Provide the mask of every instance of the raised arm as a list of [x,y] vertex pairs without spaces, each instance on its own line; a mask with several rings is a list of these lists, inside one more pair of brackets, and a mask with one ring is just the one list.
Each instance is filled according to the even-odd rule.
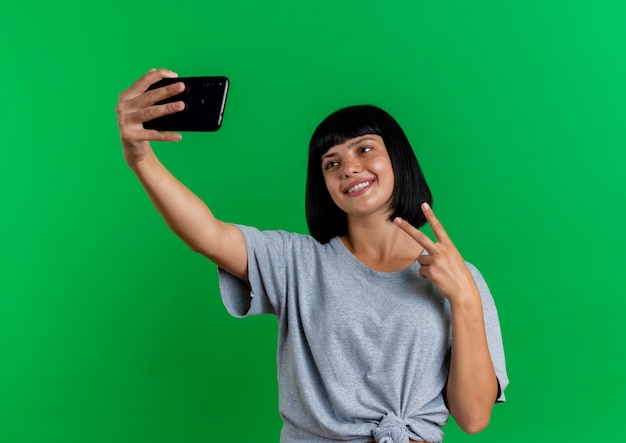
[[421,266],[420,272],[421,276],[428,279],[450,303],[452,326],[452,344],[450,366],[446,391],[447,404],[450,412],[461,429],[472,434],[481,431],[488,425],[498,390],[498,383],[488,347],[481,297],[475,281],[460,254],[435,216],[429,205],[423,203],[422,208],[436,238],[436,242],[400,218],[394,221],[428,251],[428,255],[422,255],[418,260]]
[[175,142],[181,140],[180,134],[144,129],[142,123],[157,117],[181,111],[184,107],[182,101],[161,105],[155,103],[182,92],[184,85],[179,82],[160,88],[148,91],[148,87],[162,78],[178,76],[174,73],[165,69],[156,70],[152,69],[120,94],[116,110],[124,156],[128,165],[139,179],[155,207],[170,228],[193,250],[204,255],[219,266],[240,278],[247,279],[247,256],[245,243],[242,235],[238,228],[231,224],[220,221],[215,217],[205,203],[173,176],[158,159],[150,145],[150,141]]

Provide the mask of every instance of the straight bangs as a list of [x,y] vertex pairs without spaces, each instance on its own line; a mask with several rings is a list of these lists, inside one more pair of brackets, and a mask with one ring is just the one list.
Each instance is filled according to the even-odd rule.
[[320,163],[322,155],[332,147],[341,144],[350,139],[368,134],[382,135],[380,126],[372,114],[371,110],[366,107],[355,106],[337,111],[326,118],[316,129],[311,138],[309,146],[310,159],[318,158]]

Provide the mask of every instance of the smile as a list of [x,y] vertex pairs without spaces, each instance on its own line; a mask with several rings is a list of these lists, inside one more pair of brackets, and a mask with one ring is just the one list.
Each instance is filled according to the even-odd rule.
[[366,181],[357,184],[349,188],[345,193],[349,194],[360,191],[371,185],[372,181]]

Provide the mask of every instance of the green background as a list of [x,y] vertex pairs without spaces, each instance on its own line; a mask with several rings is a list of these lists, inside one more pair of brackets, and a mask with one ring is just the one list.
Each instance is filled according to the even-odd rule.
[[499,308],[511,381],[507,403],[495,407],[490,428],[474,437],[463,434],[452,422],[446,429],[448,442],[621,441],[625,390],[624,319],[625,227],[626,3],[620,0],[430,1],[370,1],[262,2],[246,0],[168,2],[162,1],[4,2],[0,9],[1,148],[0,385],[0,443],[279,441],[275,363],[276,320],[268,316],[236,321],[221,306],[214,265],[188,249],[162,222],[122,157],[114,109],[118,94],[151,67],[166,67],[184,75],[228,75],[233,83],[222,129],[214,134],[187,134],[181,143],[154,146],[162,161],[224,220],[306,233],[304,198],[306,151],[310,134],[321,119],[339,107],[360,103],[378,104],[397,118],[412,141],[435,196],[435,210],[466,259],[479,266],[489,283]]

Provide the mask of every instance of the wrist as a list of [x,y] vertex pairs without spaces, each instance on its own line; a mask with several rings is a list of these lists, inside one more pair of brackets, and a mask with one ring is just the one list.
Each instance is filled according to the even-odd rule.
[[141,149],[140,153],[132,148],[124,148],[124,157],[127,164],[133,171],[137,172],[144,168],[149,167],[153,164],[156,159],[156,157],[148,145],[148,148]]
[[455,293],[454,296],[447,297],[451,308],[452,309],[460,309],[465,310],[480,309],[482,312],[482,303],[481,299],[480,294],[477,288],[473,285],[475,287],[468,288],[464,288]]

